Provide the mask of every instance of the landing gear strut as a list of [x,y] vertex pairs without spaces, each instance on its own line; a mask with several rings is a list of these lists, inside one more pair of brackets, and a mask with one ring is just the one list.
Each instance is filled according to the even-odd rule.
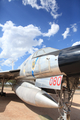
[[70,120],[70,108],[72,104],[73,94],[74,96],[75,90],[78,84],[79,78],[68,78],[68,77],[64,80],[63,81],[61,90],[56,92],[58,95],[58,99],[59,109],[58,109],[60,116],[58,119],[59,120]]
[[3,77],[2,84],[2,89],[0,93],[0,96],[6,96],[6,94],[7,93],[3,92],[4,86],[4,79]]

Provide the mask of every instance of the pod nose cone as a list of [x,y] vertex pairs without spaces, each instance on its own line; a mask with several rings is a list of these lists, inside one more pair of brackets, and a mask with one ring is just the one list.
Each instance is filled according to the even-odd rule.
[[44,92],[38,92],[36,96],[36,105],[40,107],[53,108],[58,108],[58,104],[51,96]]
[[59,67],[62,73],[63,72],[66,74],[78,74],[79,73],[80,75],[80,45],[76,45],[78,46],[75,46],[61,50],[59,54],[58,60],[59,64]]

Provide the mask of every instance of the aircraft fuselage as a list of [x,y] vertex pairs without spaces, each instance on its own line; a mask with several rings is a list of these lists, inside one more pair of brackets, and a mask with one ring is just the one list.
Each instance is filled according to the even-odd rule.
[[[29,57],[20,67],[21,71],[20,69],[20,76],[24,76],[28,79],[34,79],[48,77],[58,75],[70,75],[75,74],[73,75],[80,74],[80,45],[76,46],[75,46],[68,48],[67,48],[60,50],[53,51],[46,54],[40,56],[36,55],[35,59],[34,56],[33,58],[34,54]],[[41,49],[45,51],[45,48]]]

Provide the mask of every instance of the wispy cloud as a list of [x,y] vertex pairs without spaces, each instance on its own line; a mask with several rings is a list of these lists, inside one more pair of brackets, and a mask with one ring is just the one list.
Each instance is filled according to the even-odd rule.
[[71,24],[71,29],[72,27],[73,32],[77,32],[77,24],[75,23],[73,24]]
[[10,2],[11,2],[11,0],[7,0]]
[[48,31],[47,33],[43,33],[43,36],[48,36],[48,37],[52,36],[58,32],[59,30],[59,25],[54,23],[55,22],[51,23],[52,22],[48,23],[52,26],[51,27]]
[[69,32],[72,30],[73,32],[77,32],[77,23],[73,23],[75,24],[71,24],[70,27],[67,27],[65,32],[62,34],[64,40],[65,38],[66,40],[67,36],[70,36]]
[[66,30],[62,35],[64,39],[68,38],[66,37],[69,36],[70,28],[66,28]]
[[[26,6],[27,5],[31,5],[32,8],[36,8],[37,10],[41,9],[45,9],[48,13],[49,11],[52,17],[53,16],[54,19],[58,18],[57,17],[62,15],[62,13],[60,14],[57,13],[57,11],[59,8],[56,2],[56,0],[27,0],[22,0],[22,4]],[[41,3],[39,4],[38,5],[38,1]],[[10,2],[11,2],[11,0],[7,0]]]

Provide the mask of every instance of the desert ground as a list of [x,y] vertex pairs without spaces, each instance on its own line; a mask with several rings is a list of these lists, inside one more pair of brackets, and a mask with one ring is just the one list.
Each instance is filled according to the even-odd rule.
[[[0,120],[57,120],[58,116],[59,116],[58,111],[59,110],[55,109],[51,108],[52,109],[45,108],[41,108],[32,106],[25,103],[17,97],[10,87],[5,87],[4,90],[4,92],[8,93],[6,95],[6,97],[0,97]],[[73,101],[70,114],[71,116],[71,120],[80,120],[80,90],[77,90],[74,95],[73,100]]]

